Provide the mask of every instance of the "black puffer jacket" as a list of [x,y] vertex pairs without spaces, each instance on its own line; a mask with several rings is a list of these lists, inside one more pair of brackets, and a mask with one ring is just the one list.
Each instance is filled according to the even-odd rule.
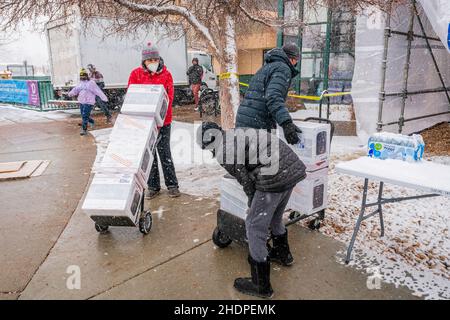
[[243,187],[247,195],[253,196],[255,189],[264,192],[280,193],[291,189],[306,177],[306,169],[303,163],[291,148],[277,137],[265,130],[258,130],[246,128],[241,128],[224,131],[221,139],[217,139],[208,149],[214,148],[214,153],[219,163],[230,174],[235,177]]
[[187,73],[189,80],[190,85],[201,84],[202,82],[203,72],[203,68],[199,65],[193,65],[188,69]]
[[292,119],[291,118],[285,104],[291,82],[298,72],[289,60],[287,56],[282,49],[277,48],[268,52],[265,57],[266,64],[258,71],[252,79],[243,101],[238,109],[236,121],[236,128],[243,127],[248,127],[258,129],[264,129],[268,130],[276,128],[276,122],[280,125]]

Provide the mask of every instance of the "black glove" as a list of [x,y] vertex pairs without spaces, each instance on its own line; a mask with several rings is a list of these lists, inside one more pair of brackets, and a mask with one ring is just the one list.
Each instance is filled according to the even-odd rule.
[[250,195],[248,195],[248,208],[251,208],[254,196],[254,194]]
[[284,133],[285,138],[288,143],[292,145],[298,144],[300,141],[300,137],[299,139],[298,134],[303,132],[291,121],[286,121],[282,126]]
[[253,199],[256,191],[254,184],[249,184],[244,187],[244,191],[246,194],[248,198],[248,207],[250,208],[252,204]]

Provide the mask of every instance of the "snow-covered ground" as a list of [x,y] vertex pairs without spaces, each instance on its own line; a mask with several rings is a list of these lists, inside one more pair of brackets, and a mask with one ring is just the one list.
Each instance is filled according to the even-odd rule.
[[34,110],[30,110],[19,108],[9,105],[0,103],[0,126],[11,125],[20,123],[43,122],[62,120],[69,118],[75,115],[79,115],[79,110],[54,111],[48,112],[39,112]]
[[[377,217],[364,221],[358,236],[351,265],[364,270],[376,270],[385,282],[407,286],[417,295],[429,299],[450,299],[450,233],[450,221],[448,215],[450,211],[450,198],[438,197],[384,205],[384,211],[386,234],[384,238],[379,238],[379,226]],[[362,179],[346,175],[337,174],[334,169],[337,163],[357,158],[365,154],[365,145],[356,137],[337,137],[333,138],[329,183],[329,203],[324,224],[321,230],[324,234],[348,245],[360,209],[363,183]],[[182,192],[201,197],[218,197],[220,180],[225,172],[212,158],[210,153],[201,150],[195,143],[195,127],[191,124],[174,122],[172,132],[172,151]],[[98,143],[98,162],[106,149],[111,128],[92,132]],[[385,188],[385,197],[407,196],[421,194],[413,190],[387,184]],[[431,160],[450,165],[450,157],[438,157]],[[373,182],[370,186],[370,195],[375,196],[377,185]],[[339,252],[336,258],[343,263],[344,252]]]
[[[353,114],[353,110],[351,105],[330,105],[330,119],[333,121],[349,121],[354,118]],[[319,105],[315,104],[306,104],[305,106],[306,110],[300,110],[291,114],[293,119],[305,119],[309,117],[317,117],[319,114]],[[327,110],[327,106],[323,104],[322,111],[325,117]]]
[[[380,230],[378,217],[374,217],[364,222],[358,235],[351,264],[363,269],[372,268],[377,268],[384,281],[398,285],[406,285],[418,295],[430,299],[450,299],[450,231],[450,223],[448,215],[450,211],[450,199],[445,197],[436,197],[427,199],[407,201],[394,204],[387,204],[383,206],[385,225],[385,237],[380,239]],[[325,222],[321,232],[348,245],[356,220],[359,214],[362,198],[363,180],[352,176],[337,174],[331,168],[329,184],[329,203]],[[384,190],[384,197],[401,197],[417,195],[422,193],[413,190],[387,184]],[[372,200],[376,199],[378,184],[370,183],[369,195]],[[341,161],[350,160],[348,155],[341,158],[336,156],[333,162],[333,166]],[[343,260],[345,252],[341,252],[338,259]]]

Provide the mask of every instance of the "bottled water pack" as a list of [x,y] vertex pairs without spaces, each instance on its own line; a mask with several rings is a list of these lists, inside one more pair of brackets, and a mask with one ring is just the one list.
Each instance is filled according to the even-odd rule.
[[383,159],[394,159],[413,162],[422,160],[424,152],[425,144],[421,135],[415,135],[409,136],[398,134],[384,132],[382,133],[375,133],[369,138],[368,145],[368,156],[374,158]]

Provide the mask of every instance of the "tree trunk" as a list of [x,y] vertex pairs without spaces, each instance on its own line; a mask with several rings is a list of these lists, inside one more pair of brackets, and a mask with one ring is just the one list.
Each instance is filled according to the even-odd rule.
[[224,66],[226,74],[220,81],[220,96],[222,127],[225,129],[235,128],[235,116],[240,103],[239,80],[237,72],[237,55],[238,53],[236,40],[235,23],[234,17],[228,14],[225,18],[225,43]]

